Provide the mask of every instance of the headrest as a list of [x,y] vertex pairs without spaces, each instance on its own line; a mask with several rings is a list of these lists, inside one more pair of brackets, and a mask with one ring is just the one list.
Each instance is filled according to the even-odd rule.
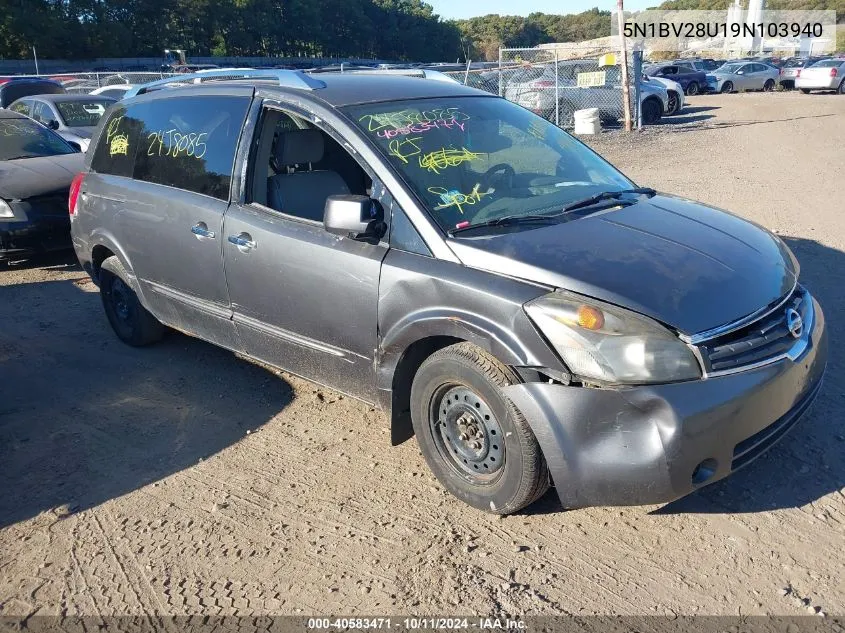
[[324,149],[324,140],[321,131],[314,129],[299,129],[301,130],[286,131],[280,134],[277,140],[275,150],[275,157],[278,165],[287,166],[317,162],[323,157]]

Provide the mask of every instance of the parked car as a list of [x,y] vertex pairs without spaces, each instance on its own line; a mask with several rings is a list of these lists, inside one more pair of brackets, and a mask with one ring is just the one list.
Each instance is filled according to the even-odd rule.
[[827,359],[825,318],[819,305],[798,281],[798,263],[784,242],[758,225],[713,208],[639,187],[583,144],[556,126],[507,100],[454,83],[387,75],[306,74],[281,70],[271,82],[264,71],[253,79],[167,88],[157,81],[112,108],[97,130],[83,171],[74,179],[69,197],[73,242],[80,263],[99,286],[105,313],[119,339],[135,347],[155,343],[171,327],[367,401],[386,412],[394,444],[414,435],[431,469],[446,489],[475,508],[502,514],[516,511],[540,497],[553,481],[564,508],[667,502],[726,476],[760,456],[794,426],[818,393]]
[[[555,69],[553,64],[540,67],[527,68],[521,71],[506,84],[503,94],[506,98],[550,120],[555,120],[556,102],[559,108],[558,121],[562,127],[571,127],[574,123],[574,111],[587,108],[598,108],[602,121],[615,122],[624,116],[621,85],[621,72],[618,66],[599,68],[596,60],[575,60],[558,63],[556,90]],[[641,83],[640,99],[643,122],[647,124],[656,123],[670,109],[669,96],[664,87],[656,82],[650,83]],[[577,84],[579,73],[605,72],[605,84],[580,88]]]
[[27,77],[14,77],[4,83],[0,83],[0,108],[7,108],[15,101],[23,97],[38,94],[62,94],[66,93],[65,88],[59,83],[53,80]]
[[67,202],[69,189],[73,176],[83,168],[84,162],[81,154],[53,131],[12,110],[0,109],[0,262],[25,258],[41,252],[71,248]]
[[715,92],[728,93],[736,91],[756,90],[773,91],[780,75],[778,69],[759,62],[736,62],[725,64],[707,75],[708,88]]
[[690,68],[690,69],[700,71],[709,72],[714,70],[720,66],[723,62],[712,59],[700,59],[696,58],[694,59],[678,59],[671,62],[674,65]]
[[127,92],[136,86],[132,84],[115,84],[113,85],[108,85],[97,88],[90,92],[91,95],[107,97],[117,100],[123,99]]
[[667,116],[672,116],[680,113],[685,106],[684,91],[680,83],[666,77],[643,75],[643,82],[650,82],[659,84],[666,90],[668,99],[666,111],[663,113]]
[[680,84],[687,95],[697,95],[699,92],[707,90],[707,85],[706,74],[704,71],[694,70],[684,66],[671,64],[667,65],[660,65],[644,66],[643,71],[648,76],[668,78]]
[[795,80],[800,74],[802,69],[824,58],[818,57],[809,57],[807,58],[791,58],[785,61],[780,69],[779,82],[780,86],[785,89],[793,89],[795,86]]
[[9,106],[12,110],[30,117],[55,131],[66,140],[78,145],[82,151],[86,151],[92,134],[100,118],[115,100],[109,97],[73,94],[60,94],[56,95],[37,95],[19,99]]
[[795,85],[802,93],[807,94],[813,90],[834,90],[841,94],[845,94],[845,59],[823,59],[801,69],[801,73],[795,78]]

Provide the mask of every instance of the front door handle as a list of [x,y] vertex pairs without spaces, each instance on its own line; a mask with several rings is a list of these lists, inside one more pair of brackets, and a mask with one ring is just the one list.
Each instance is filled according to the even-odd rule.
[[216,236],[215,232],[209,230],[205,222],[199,222],[191,227],[191,232],[195,235],[199,237],[203,237],[207,238],[214,239]]
[[248,233],[243,232],[237,235],[232,235],[228,236],[228,241],[236,246],[243,251],[244,251],[256,248],[257,244],[252,239]]

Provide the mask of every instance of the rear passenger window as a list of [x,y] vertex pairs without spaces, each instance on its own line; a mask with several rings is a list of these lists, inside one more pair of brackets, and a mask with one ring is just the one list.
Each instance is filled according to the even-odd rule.
[[140,144],[140,130],[144,126],[139,116],[144,105],[136,105],[129,109],[124,106],[116,106],[105,124],[99,137],[91,162],[91,169],[98,173],[126,177],[131,177],[133,173],[135,154]]
[[248,98],[225,96],[163,98],[143,104],[143,128],[140,132],[140,145],[137,150],[133,175],[134,179],[183,189],[225,200],[228,198],[236,147],[249,104]]

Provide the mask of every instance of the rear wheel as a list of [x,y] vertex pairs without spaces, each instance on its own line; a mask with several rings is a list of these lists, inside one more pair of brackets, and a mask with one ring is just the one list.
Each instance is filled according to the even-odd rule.
[[107,317],[114,331],[121,340],[131,346],[145,346],[160,340],[165,332],[165,327],[143,307],[129,282],[129,276],[119,259],[114,255],[104,260],[100,267],[99,278],[100,294]]
[[518,382],[511,370],[484,351],[469,343],[460,343],[437,351],[421,365],[414,379],[411,392],[411,415],[418,444],[431,470],[446,489],[458,498],[476,508],[498,514],[508,514],[524,508],[545,493],[549,486],[548,470],[536,439],[524,417],[502,393],[502,388]]
[[733,83],[729,81],[726,81],[722,86],[720,92],[723,93],[730,93],[734,91]]
[[768,92],[770,92],[774,90],[775,86],[775,82],[773,79],[769,79],[764,83],[763,90],[763,91]]
[[805,95],[810,93],[810,89],[802,88],[801,91]]
[[662,113],[662,107],[659,101],[654,98],[647,98],[642,105],[642,116],[644,124],[653,124],[660,120]]
[[686,94],[692,96],[699,94],[699,84],[694,81],[689,83],[686,90]]
[[837,91],[839,95],[840,94],[845,94],[845,79],[843,79],[840,83]]

